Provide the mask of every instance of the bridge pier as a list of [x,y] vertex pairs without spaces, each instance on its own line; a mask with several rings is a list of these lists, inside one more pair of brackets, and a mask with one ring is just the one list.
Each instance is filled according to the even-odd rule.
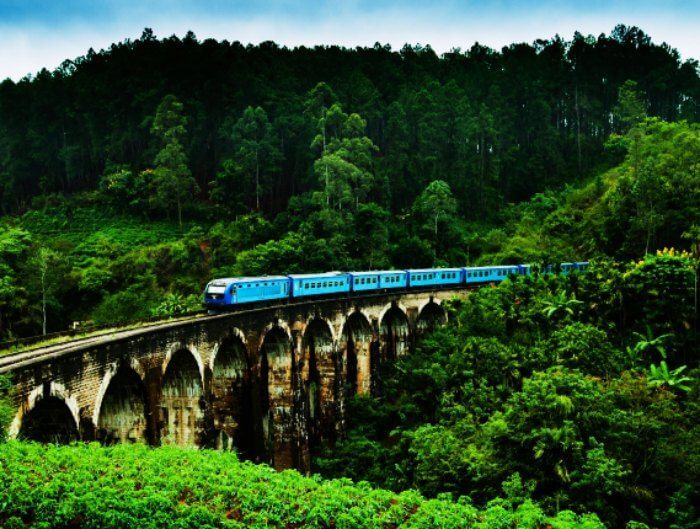
[[103,443],[136,442],[237,450],[242,458],[269,463],[278,469],[294,467],[306,472],[312,468],[312,457],[344,435],[345,407],[347,397],[381,392],[380,365],[412,350],[415,336],[446,320],[441,301],[456,296],[467,297],[467,289],[445,291],[385,294],[335,300],[310,301],[279,308],[259,308],[177,322],[166,322],[150,328],[133,329],[0,357],[0,372],[13,375],[17,413],[9,434],[44,441],[98,440]]

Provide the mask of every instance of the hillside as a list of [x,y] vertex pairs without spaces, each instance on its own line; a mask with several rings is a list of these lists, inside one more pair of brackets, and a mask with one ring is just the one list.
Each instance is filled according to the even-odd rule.
[[[64,63],[58,70],[0,84],[0,341],[82,325],[121,323],[155,315],[172,316],[200,307],[202,287],[215,276],[532,262],[533,275],[513,277],[448,304],[448,323],[419,337],[409,355],[372,364],[372,394],[344,400],[344,436],[312,450],[313,478],[240,462],[233,453],[139,446],[43,446],[18,441],[0,442],[0,526],[9,528],[214,527],[347,528],[698,529],[700,445],[698,276],[700,271],[700,75],[696,61],[682,61],[670,46],[656,44],[638,28],[618,26],[608,35],[549,39],[492,50],[479,45],[438,56],[429,46],[289,49],[270,42],[255,46],[186,37],[158,39],[152,33]],[[558,275],[541,272],[543,264],[590,259],[587,272]],[[0,376],[0,427],[16,414],[6,402],[12,381]],[[317,388],[301,388],[303,400]]]

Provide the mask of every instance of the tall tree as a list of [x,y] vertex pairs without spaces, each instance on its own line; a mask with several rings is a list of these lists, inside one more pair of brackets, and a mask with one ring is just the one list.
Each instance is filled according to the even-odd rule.
[[324,133],[317,135],[312,145],[321,152],[314,164],[314,171],[324,191],[326,207],[341,210],[348,206],[356,210],[367,198],[374,185],[374,177],[372,155],[377,149],[373,142],[363,134],[367,123],[356,113],[348,115],[343,112],[341,106],[336,103],[328,111],[324,120]]
[[[213,197],[224,203],[229,200],[231,194],[236,195],[237,188],[243,191],[244,195],[255,194],[255,210],[259,212],[261,195],[268,191],[268,187],[274,174],[278,169],[281,158],[281,153],[266,112],[260,107],[253,107],[248,106],[242,116],[233,126],[230,137],[235,149],[233,157],[224,161],[222,170],[218,173],[212,193]],[[249,193],[252,187],[253,192]]]
[[456,214],[457,210],[457,203],[448,184],[442,180],[435,180],[426,187],[416,200],[413,207],[413,211],[429,225],[437,240],[438,228],[440,220],[446,220]]
[[47,331],[48,315],[48,306],[51,300],[56,283],[58,277],[54,274],[56,266],[61,257],[58,253],[46,247],[39,247],[32,260],[33,267],[36,271],[41,294],[41,298],[40,302],[42,319],[42,334],[46,335]]
[[151,132],[161,146],[154,160],[155,168],[151,171],[146,173],[153,193],[151,199],[154,204],[167,210],[174,206],[177,212],[178,224],[182,230],[182,212],[183,204],[190,200],[199,189],[190,171],[186,154],[182,144],[182,140],[186,133],[186,127],[187,120],[184,114],[182,103],[173,95],[166,95],[159,104],[151,128]]
[[620,123],[622,132],[626,132],[639,123],[646,117],[646,105],[644,99],[644,94],[639,91],[637,82],[633,80],[628,80],[623,83],[618,92],[618,103],[615,109],[615,116]]

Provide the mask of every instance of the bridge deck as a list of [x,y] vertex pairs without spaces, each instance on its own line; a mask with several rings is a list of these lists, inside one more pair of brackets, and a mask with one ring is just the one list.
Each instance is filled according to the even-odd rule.
[[151,323],[134,328],[104,330],[97,334],[52,344],[32,346],[17,352],[5,353],[0,352],[0,374],[6,373],[39,362],[89,349],[95,346],[110,343],[114,343],[167,330],[228,318],[238,315],[250,315],[266,311],[288,308],[301,307],[341,301],[367,300],[389,296],[401,297],[407,294],[420,294],[450,291],[459,291],[472,290],[474,286],[469,287],[464,285],[451,285],[444,288],[436,288],[401,290],[355,294],[339,298],[311,298],[292,303],[257,305],[234,311],[226,311],[214,314],[198,314],[192,317]]

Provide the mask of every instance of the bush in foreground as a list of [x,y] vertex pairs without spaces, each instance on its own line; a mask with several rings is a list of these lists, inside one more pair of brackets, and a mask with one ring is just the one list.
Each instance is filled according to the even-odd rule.
[[555,518],[547,517],[537,505],[526,498],[510,494],[492,501],[482,512],[465,501],[427,500],[412,490],[398,494],[345,480],[329,480],[303,476],[295,471],[276,472],[267,466],[238,461],[234,454],[163,447],[154,449],[138,445],[105,448],[97,444],[64,446],[54,446],[14,442],[0,444],[0,526],[8,528],[152,528],[273,527],[292,528],[467,528],[516,527],[524,529],[549,526],[553,529],[585,528],[603,529],[595,515],[579,515],[564,510]]

